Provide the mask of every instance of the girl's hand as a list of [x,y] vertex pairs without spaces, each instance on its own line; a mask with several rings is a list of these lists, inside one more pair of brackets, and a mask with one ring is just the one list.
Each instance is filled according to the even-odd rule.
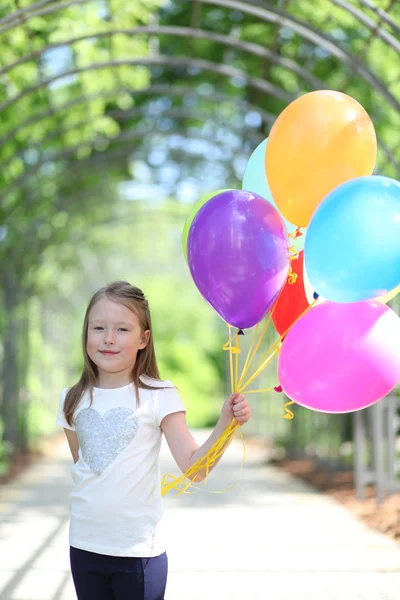
[[224,403],[221,413],[221,418],[229,424],[233,418],[242,425],[246,423],[249,419],[251,415],[251,410],[245,398],[242,394],[238,393],[234,393],[229,396]]

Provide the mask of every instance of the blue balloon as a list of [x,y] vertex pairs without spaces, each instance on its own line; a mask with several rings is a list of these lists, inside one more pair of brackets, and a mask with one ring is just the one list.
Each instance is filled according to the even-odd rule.
[[[242,189],[253,192],[269,201],[278,211],[286,227],[288,234],[295,232],[297,227],[285,219],[278,209],[270,191],[266,175],[265,166],[265,156],[267,139],[260,143],[251,155],[247,163],[242,183]],[[304,247],[305,231],[303,227],[303,235],[295,239],[290,238],[292,243],[295,241],[296,251],[300,252]]]
[[350,303],[374,298],[384,295],[400,284],[400,183],[390,178],[381,176],[367,176],[353,179],[337,187],[325,197],[314,213],[307,231],[304,257],[308,277],[315,291],[326,299],[341,303]]

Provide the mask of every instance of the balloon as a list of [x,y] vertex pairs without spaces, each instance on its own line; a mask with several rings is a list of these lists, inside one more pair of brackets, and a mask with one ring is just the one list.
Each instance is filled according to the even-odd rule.
[[305,260],[308,276],[312,285],[317,292],[329,300],[337,302],[354,302],[378,297],[388,293],[400,284],[400,183],[387,177],[370,176],[355,179],[339,186],[328,195],[315,212],[306,235],[305,248]]
[[270,188],[278,209],[291,222],[300,226],[307,226],[315,209],[328,193],[342,183],[356,177],[372,174],[376,159],[377,145],[374,127],[366,111],[356,100],[340,92],[328,90],[319,90],[304,95],[289,104],[278,117],[271,130],[266,150],[266,172]]
[[188,238],[188,264],[195,283],[202,295],[216,311],[227,323],[240,329],[250,328],[259,322],[267,313],[275,302],[286,280],[289,269],[289,241],[284,224],[277,210],[263,198],[251,192],[240,190],[233,190],[221,193],[209,200],[199,211],[193,221]]
[[[254,192],[267,200],[276,208],[277,207],[269,188],[265,170],[265,155],[268,138],[259,144],[250,157],[247,163],[242,183],[242,189]],[[291,244],[295,246],[296,251],[299,252],[304,249],[305,232],[301,232],[302,234],[295,238],[291,238]],[[292,234],[297,230],[297,226],[290,223],[281,215],[286,227],[288,234]]]
[[288,278],[278,299],[272,312],[272,320],[276,330],[280,336],[284,335],[296,320],[306,310],[310,303],[309,303],[306,295],[303,277],[304,251],[299,253],[298,259],[292,259]]
[[280,383],[286,395],[300,405],[315,410],[330,413],[347,413],[367,407],[387,395],[396,385],[400,379],[400,319],[392,309],[378,302],[371,301],[349,304],[338,304],[327,301],[313,308],[294,324],[283,342],[278,361],[278,375]]
[[306,264],[304,262],[303,269],[303,277],[305,293],[308,301],[309,305],[313,304],[319,304],[326,300],[322,296],[318,294],[318,293],[311,284],[310,280],[309,280],[306,268]]
[[224,191],[228,191],[228,189],[222,189],[210,193],[200,198],[192,207],[186,219],[182,235],[182,244],[183,252],[187,262],[187,242],[189,230],[194,218],[199,210],[206,202],[213,197]]
[[[305,293],[309,304],[319,304],[325,300],[322,296],[318,295],[312,286],[307,275],[306,269],[304,264],[303,269],[303,276]],[[386,304],[400,293],[400,286],[397,286],[395,289],[388,293],[377,297],[373,299],[380,302]]]

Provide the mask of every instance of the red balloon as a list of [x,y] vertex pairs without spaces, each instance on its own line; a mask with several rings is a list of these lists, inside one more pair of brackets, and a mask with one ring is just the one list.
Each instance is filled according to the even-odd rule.
[[272,318],[275,328],[280,336],[284,335],[295,321],[304,311],[309,305],[306,294],[304,284],[304,251],[300,251],[297,258],[292,259],[288,279],[277,301],[274,309],[272,313]]

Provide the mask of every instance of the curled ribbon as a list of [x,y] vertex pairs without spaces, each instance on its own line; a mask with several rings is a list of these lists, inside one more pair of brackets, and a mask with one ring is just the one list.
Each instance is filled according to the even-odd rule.
[[283,418],[288,419],[293,419],[294,417],[294,413],[287,407],[294,404],[294,401],[287,401],[289,402],[285,403],[284,408],[286,414],[283,415]]
[[232,354],[239,354],[241,353],[241,349],[237,346],[232,346],[230,342],[228,341],[223,345],[222,350],[232,352]]

